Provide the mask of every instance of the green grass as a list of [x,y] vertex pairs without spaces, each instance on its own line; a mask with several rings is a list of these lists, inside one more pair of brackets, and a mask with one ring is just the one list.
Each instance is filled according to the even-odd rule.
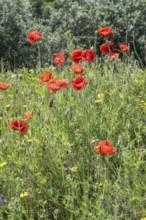
[[[0,78],[0,82],[5,81],[10,83],[10,88],[5,91],[0,91],[0,163],[7,161],[7,165],[0,168],[0,195],[7,197],[7,203],[0,202],[0,220],[8,219],[9,220],[52,220],[54,219],[61,220],[137,220],[146,216],[146,123],[140,119],[146,119],[146,98],[145,94],[146,88],[146,71],[139,69],[135,62],[130,61],[126,63],[115,61],[113,62],[107,61],[103,64],[98,63],[86,65],[86,69],[85,78],[89,78],[89,84],[82,91],[75,91],[71,85],[66,89],[53,93],[49,93],[45,85],[39,85],[39,77],[34,70],[23,69],[1,73]],[[32,112],[33,116],[29,123],[29,129],[27,134],[23,136],[8,127],[8,123],[15,118],[22,119],[27,111]],[[116,154],[109,156],[102,156],[97,154],[93,149],[101,140],[108,140],[118,149]],[[73,77],[68,67],[62,67],[58,72],[54,69],[50,69],[54,76],[71,80]],[[98,93],[104,93],[104,99],[102,103],[95,102]],[[21,192],[29,192],[28,196],[20,198]],[[63,164],[68,164],[70,168],[65,168]]]

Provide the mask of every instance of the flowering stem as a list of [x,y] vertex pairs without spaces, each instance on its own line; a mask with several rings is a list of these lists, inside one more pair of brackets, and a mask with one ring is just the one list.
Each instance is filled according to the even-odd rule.
[[40,45],[38,43],[38,64],[39,74],[41,71],[41,56],[40,49]]
[[96,46],[97,42],[97,36],[95,34],[94,41],[94,46],[93,47],[96,55],[97,50]]

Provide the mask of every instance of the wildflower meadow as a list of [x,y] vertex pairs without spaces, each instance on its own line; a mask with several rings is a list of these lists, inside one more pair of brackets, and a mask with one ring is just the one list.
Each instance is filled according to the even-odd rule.
[[[130,51],[130,46],[124,42],[120,42],[117,47],[114,42],[114,26],[98,27],[95,34],[100,36],[103,41],[99,48],[102,57],[97,56],[97,48],[93,46],[89,48],[75,48],[71,51],[60,51],[51,55],[52,64],[44,67],[41,64],[41,50],[38,50],[38,65],[33,69],[23,67],[18,69],[6,70],[1,66],[0,81],[0,220],[128,220],[146,220],[146,98],[145,94],[146,86],[146,69],[140,67],[138,61],[134,59]],[[45,37],[38,29],[27,33],[26,38],[31,47],[40,47]]]

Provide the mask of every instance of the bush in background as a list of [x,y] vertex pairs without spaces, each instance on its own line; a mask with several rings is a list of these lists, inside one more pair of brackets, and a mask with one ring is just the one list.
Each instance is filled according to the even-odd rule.
[[[118,0],[109,1],[111,0],[81,0],[83,1],[75,0],[56,0],[52,1],[42,0],[26,0],[22,2],[21,0],[16,0],[12,2],[9,0],[2,0],[0,3],[0,28],[1,32],[0,45],[1,49],[0,56],[6,62],[10,63],[10,65],[15,66],[26,65],[30,67],[36,65],[38,61],[38,50],[37,46],[40,45],[41,53],[41,61],[43,66],[51,63],[52,54],[62,51],[68,53],[75,48],[80,47],[86,49],[92,46],[96,47],[96,53],[100,56],[99,46],[104,40],[97,33],[98,27],[112,26],[115,34],[114,40],[117,49],[119,43],[123,43],[130,44],[130,50],[141,65],[141,67],[146,66],[146,22],[145,24],[146,16],[146,2],[143,0],[138,1],[134,0],[125,1],[121,0],[117,1]],[[30,45],[26,40],[27,32],[37,30],[43,32],[43,39],[35,45]]]
[[95,38],[96,36],[96,47],[98,55],[100,55],[99,46],[103,40],[100,36],[95,34],[99,27],[112,26],[115,34],[114,41],[118,48],[118,43],[123,43],[130,44],[130,50],[134,55],[136,59],[140,62],[141,66],[146,66],[146,21],[146,2],[143,0],[138,1],[134,0],[125,1],[121,0],[98,0],[98,3],[96,0],[88,1],[85,0],[81,1],[77,0],[73,1],[67,1],[61,0],[53,3],[53,7],[45,7],[43,17],[50,27],[53,37],[57,33],[60,37],[61,46],[66,43],[66,34],[70,32],[70,41],[74,47],[82,47],[86,48],[95,45]]
[[[146,12],[146,1],[144,0],[138,0],[140,1],[132,0],[128,0],[130,1],[124,0],[111,0],[113,1],[107,0],[98,0],[97,13],[96,17],[97,16],[99,20],[98,22],[98,26],[112,26],[114,30],[115,36],[114,40],[117,44],[122,43],[130,44],[130,51],[134,53],[135,58],[140,62],[141,66],[146,66]],[[100,44],[100,40],[98,40],[99,45]]]
[[[43,51],[43,55],[44,61],[48,51],[48,39],[46,32],[50,32],[49,28],[43,26],[41,20],[33,17],[33,13],[32,8],[28,0],[23,1],[19,0],[2,0],[0,3],[0,31],[1,35],[0,40],[0,58],[6,69],[25,66],[34,67],[38,62],[38,47],[40,43]],[[44,33],[44,40],[39,42],[39,44],[35,45],[31,45],[27,40],[27,36],[28,32],[33,31],[38,30]]]
[[25,0],[25,1],[18,0],[14,1],[7,0],[3,0],[1,1],[0,2],[0,30],[1,34],[0,41],[0,48],[1,48],[0,52],[0,56],[7,65],[13,66],[21,64],[24,62],[25,64],[25,57],[28,56],[28,52],[27,52],[25,47],[26,45],[25,34],[30,24],[32,19],[31,18],[30,6],[29,2]]

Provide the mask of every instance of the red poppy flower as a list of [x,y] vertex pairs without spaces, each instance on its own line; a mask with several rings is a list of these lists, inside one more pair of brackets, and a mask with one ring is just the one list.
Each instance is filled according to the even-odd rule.
[[43,34],[42,33],[37,31],[32,31],[34,32],[29,32],[27,36],[27,40],[28,40],[30,44],[34,44],[37,40],[38,41],[42,38]]
[[41,74],[40,74],[39,78],[40,78],[39,84],[43,84],[44,82],[48,82],[52,77],[52,73],[50,72],[45,72]]
[[82,59],[87,62],[87,61],[94,62],[95,53],[93,49],[86,49],[88,50],[84,50],[82,54]]
[[24,116],[25,120],[30,120],[32,118],[32,114],[29,112],[27,112]]
[[0,89],[3,90],[7,90],[8,89],[10,85],[8,83],[4,82],[5,83],[0,83]]
[[119,46],[121,51],[124,52],[128,51],[129,50],[129,46],[128,46],[124,44],[120,44]]
[[68,87],[69,82],[63,79],[53,78],[52,79],[51,78],[47,84],[47,86],[46,86],[49,92],[54,92],[58,90],[64,89]]
[[84,67],[83,67],[80,65],[76,64],[72,66],[71,69],[73,73],[78,74],[83,74],[84,72]]
[[89,79],[85,79],[81,76],[78,76],[72,80],[72,83],[73,87],[75,90],[79,90],[83,89],[83,87],[89,83],[88,80]]
[[103,54],[107,55],[111,53],[114,53],[114,43],[110,42],[111,43],[105,43],[100,46],[100,49]]
[[111,155],[116,153],[117,149],[118,148],[113,147],[111,143],[108,141],[106,140],[102,140],[104,141],[101,141],[97,144],[99,145],[94,147],[94,152],[95,150],[98,154],[103,155]]
[[119,59],[120,55],[120,53],[111,53],[110,56],[111,56],[111,60],[115,60]]
[[8,127],[17,131],[21,131],[20,132],[21,135],[25,135],[27,133],[28,129],[28,123],[27,125],[26,121],[20,121],[20,122],[16,119],[14,119],[10,124],[9,122]]
[[65,61],[65,54],[63,52],[59,52],[59,53],[54,54],[54,63],[56,66],[57,68],[60,64],[61,66]]
[[99,34],[105,38],[109,36],[109,35],[113,35],[114,37],[114,33],[112,31],[112,27],[110,26],[108,27],[106,27],[102,28],[102,27],[98,29]]
[[71,57],[71,58],[73,62],[78,64],[81,59],[82,59],[82,55],[83,51],[82,49],[77,49],[73,51],[72,50]]

